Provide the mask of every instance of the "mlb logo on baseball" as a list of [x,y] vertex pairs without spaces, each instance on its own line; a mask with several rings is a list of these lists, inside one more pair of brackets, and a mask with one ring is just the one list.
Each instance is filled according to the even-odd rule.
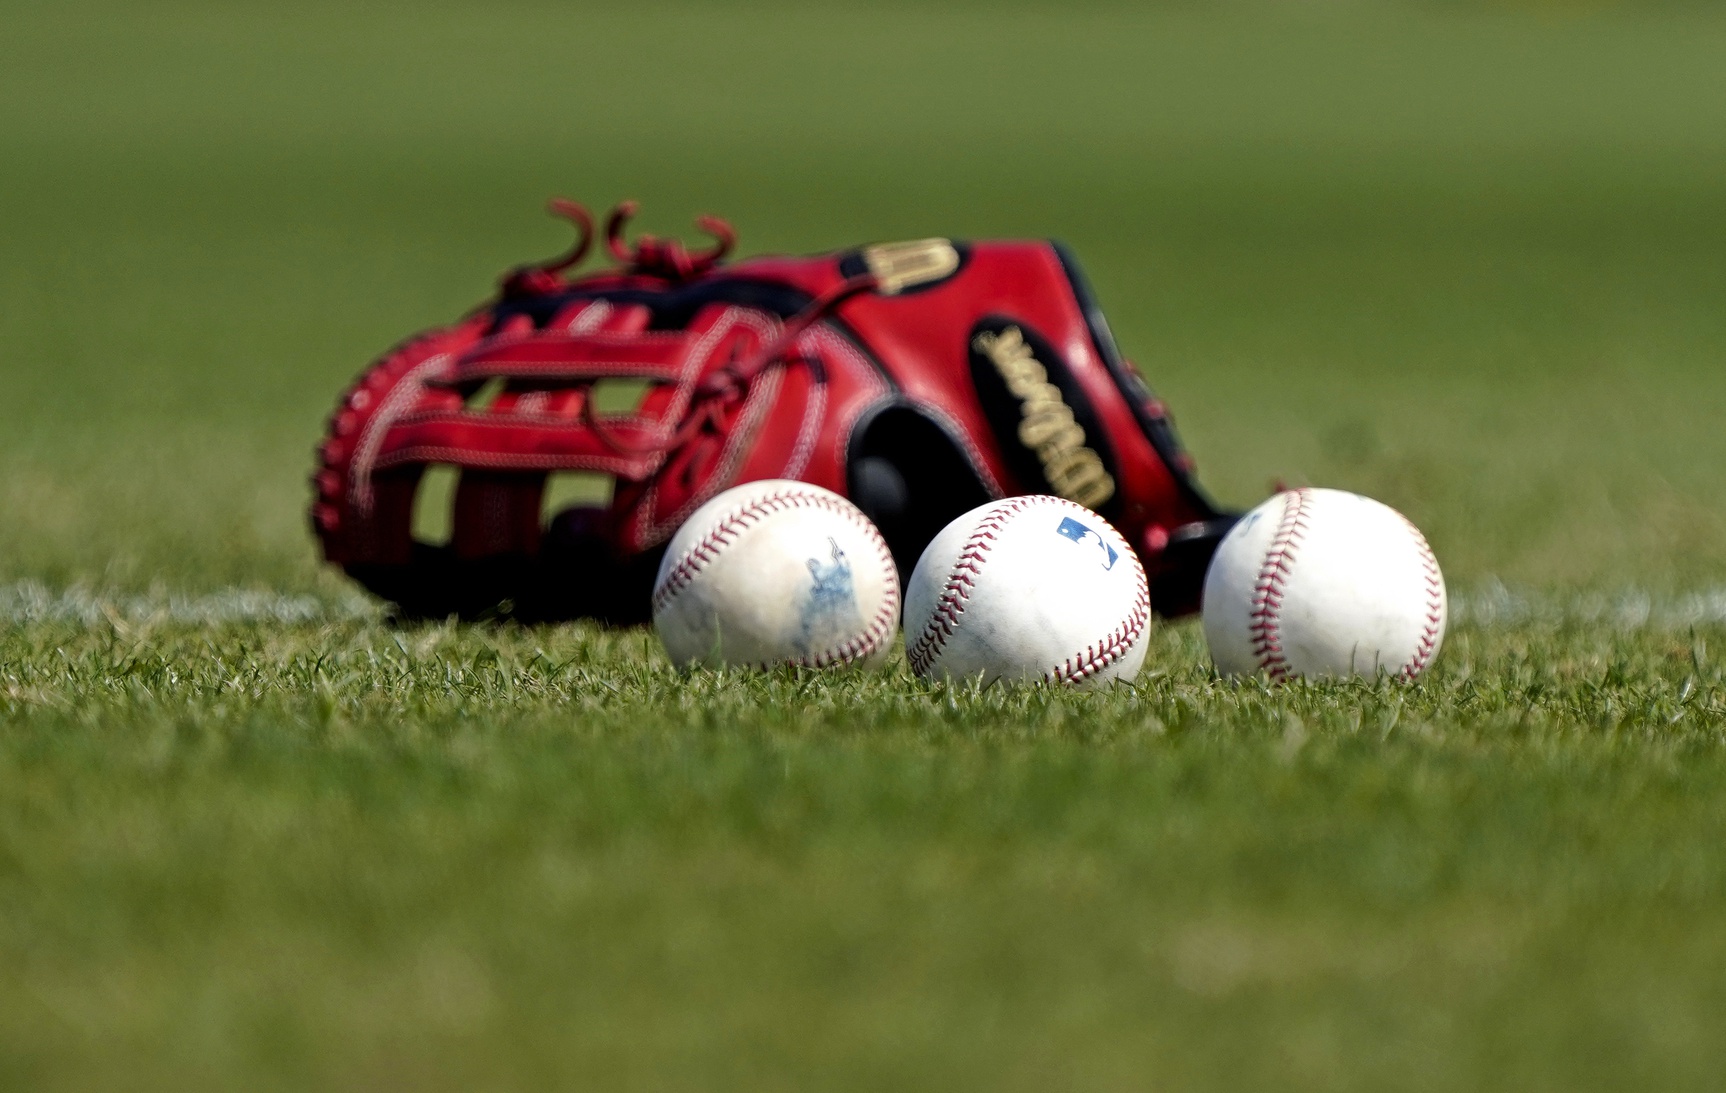
[[1146,572],[1125,539],[1099,515],[1071,501],[1045,494],[993,501],[950,522],[924,551],[908,584],[906,599],[906,654],[912,670],[922,677],[993,681],[1039,681],[1084,686],[1134,679],[1142,664],[1151,627],[1151,606]]
[[1086,525],[1071,517],[1063,517],[1057,529],[1058,534],[1077,543],[1093,542],[1100,551],[1105,560],[1104,569],[1112,569],[1119,556],[1118,552],[1096,532]]

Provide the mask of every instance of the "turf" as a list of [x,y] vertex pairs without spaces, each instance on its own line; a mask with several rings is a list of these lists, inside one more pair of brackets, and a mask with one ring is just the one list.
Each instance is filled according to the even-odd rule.
[[[0,5],[0,967],[0,1086],[39,1089],[1047,1088],[1533,1090],[1711,1088],[1726,1065],[1726,747],[1719,651],[1726,648],[1726,307],[1726,19],[1687,5],[1328,5],[816,7],[421,5]],[[1103,695],[926,687],[905,675],[675,675],[647,632],[489,625],[399,627],[319,565],[302,520],[311,450],[330,402],[368,355],[485,297],[496,271],[564,244],[537,209],[548,194],[647,201],[646,227],[670,232],[702,210],[728,214],[749,250],[810,251],[921,234],[1061,236],[1081,256],[1127,349],[1174,408],[1207,482],[1229,504],[1252,504],[1278,479],[1362,489],[1404,509],[1430,533],[1460,610],[1434,674],[1417,686],[1229,684],[1212,679],[1192,625],[1163,628],[1140,683]]]

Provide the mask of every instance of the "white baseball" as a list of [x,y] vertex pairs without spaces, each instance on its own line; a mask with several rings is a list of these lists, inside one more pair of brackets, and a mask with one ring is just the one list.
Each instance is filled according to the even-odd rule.
[[1216,668],[1226,676],[1263,672],[1273,678],[1391,674],[1412,679],[1430,666],[1442,643],[1448,602],[1439,565],[1421,532],[1397,511],[1369,498],[1340,490],[1309,488],[1281,492],[1247,514],[1222,540],[1207,572],[1203,595],[1203,627]]
[[763,480],[728,489],[698,508],[671,539],[657,574],[652,600],[654,625],[672,660],[682,667],[697,664],[764,667],[784,663],[817,667],[878,664],[888,656],[899,617],[900,591],[895,563],[877,528],[855,505],[829,490],[793,480]]
[[911,576],[906,593],[906,653],[918,676],[1044,681],[1083,685],[1135,678],[1142,664],[1152,623],[1148,585],[1141,562],[1123,537],[1096,512],[1054,496],[1019,496],[980,506],[949,523],[926,548]]

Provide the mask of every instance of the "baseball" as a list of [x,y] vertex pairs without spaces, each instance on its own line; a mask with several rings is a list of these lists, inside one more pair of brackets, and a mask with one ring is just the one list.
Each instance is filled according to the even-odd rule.
[[894,560],[874,524],[853,504],[831,491],[793,480],[764,480],[726,490],[697,509],[672,537],[659,568],[652,596],[654,626],[672,660],[683,668],[697,664],[765,667],[778,663],[817,667],[878,664],[888,656],[899,615],[900,591]]
[[924,551],[910,579],[906,597],[906,653],[912,669],[927,680],[940,677],[1046,681],[1083,686],[1135,678],[1144,660],[1151,619],[1147,577],[1137,556],[1118,531],[1092,510],[1054,496],[1020,496],[997,501],[972,510],[947,525]]
[[1391,674],[1412,680],[1428,667],[1440,648],[1446,620],[1446,591],[1439,565],[1421,532],[1400,513],[1372,499],[1340,490],[1308,488],[1281,492],[1247,514],[1223,539],[1208,569],[1203,592],[1203,627],[1216,668],[1226,676],[1263,672],[1273,678]]

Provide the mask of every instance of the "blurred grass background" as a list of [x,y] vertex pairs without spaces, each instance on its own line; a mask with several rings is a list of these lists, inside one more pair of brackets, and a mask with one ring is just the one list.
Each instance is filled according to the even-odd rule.
[[[1721,1072],[1726,890],[1721,583],[1726,577],[1726,13],[1703,3],[1295,3],[850,5],[0,4],[0,1067],[0,1088],[511,1089],[1713,1089]],[[1141,683],[1105,694],[922,687],[898,666],[876,677],[673,675],[644,631],[381,624],[320,568],[302,517],[312,448],[336,394],[376,351],[486,298],[498,271],[566,244],[540,206],[556,192],[599,206],[639,196],[648,230],[681,231],[699,211],[729,215],[748,250],[814,251],[922,234],[1060,236],[1082,258],[1128,351],[1174,408],[1206,482],[1229,504],[1253,504],[1276,478],[1363,489],[1425,526],[1466,606],[1423,684],[1270,688],[1213,680],[1193,626],[1161,628]],[[1534,598],[1484,596],[1500,578]]]
[[485,298],[497,271],[562,247],[564,235],[539,209],[556,192],[602,206],[629,195],[646,201],[645,227],[679,232],[702,210],[730,216],[749,250],[819,251],[866,240],[928,235],[1061,237],[1085,262],[1127,350],[1174,408],[1206,481],[1229,503],[1254,503],[1277,478],[1365,489],[1406,510],[1428,529],[1455,581],[1671,586],[1713,583],[1725,573],[1726,411],[1726,21],[1712,9],[1653,5],[1173,5],[1165,7],[636,5],[6,5],[0,42],[0,460],[0,575],[108,587],[325,587],[302,518],[309,450],[338,391],[374,353]]

